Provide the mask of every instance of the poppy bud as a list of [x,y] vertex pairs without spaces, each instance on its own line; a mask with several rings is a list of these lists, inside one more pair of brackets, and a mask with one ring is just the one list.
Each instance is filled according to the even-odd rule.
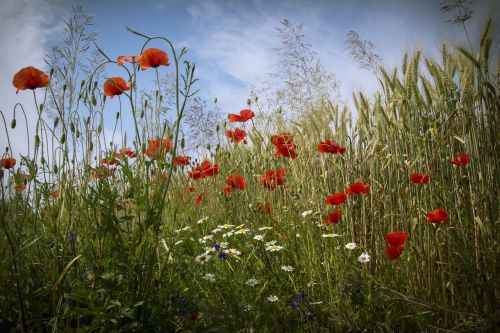
[[40,143],[40,138],[37,134],[35,137],[35,147],[39,147]]
[[88,126],[90,122],[90,116],[88,116],[85,120],[86,125]]
[[14,119],[16,118],[12,119],[11,123],[11,127],[13,130],[16,126],[16,119]]
[[41,156],[40,161],[43,166],[46,162],[45,158],[43,157],[45,156]]
[[209,151],[211,147],[210,144],[207,144],[206,146]]
[[102,130],[102,124],[99,124],[98,128],[97,129],[98,134],[100,134]]
[[259,101],[258,100],[258,96],[255,97],[255,102]]
[[96,106],[97,105],[97,101],[95,96],[93,93],[92,96],[91,102],[93,106]]
[[94,89],[93,87],[94,91],[97,87],[98,83],[96,80],[94,83]]
[[120,115],[120,114],[118,111],[116,114],[116,120],[118,120]]
[[55,129],[58,125],[59,121],[59,117],[56,117],[54,120],[54,127]]
[[218,133],[220,129],[220,127],[218,123],[216,127],[216,132]]
[[43,104],[40,104],[39,108],[41,113],[42,109],[43,111],[44,105]]
[[181,140],[181,144],[180,144],[182,149],[184,149],[185,145],[185,141],[184,136]]
[[141,120],[144,116],[144,110],[141,110],[140,115]]
[[54,70],[52,67],[49,72],[50,76],[52,76],[54,72]]
[[81,83],[80,88],[82,88],[84,86],[85,82],[85,80],[82,80]]
[[75,126],[73,122],[70,122],[70,129],[73,134],[75,131]]
[[67,86],[65,83],[63,86],[63,92],[65,92],[67,88]]
[[58,171],[57,165],[54,164],[53,168],[53,172],[55,173],[59,172]]
[[218,99],[216,97],[214,100],[215,105],[217,103]]
[[90,153],[93,149],[93,144],[91,141],[89,144],[89,151]]
[[162,102],[163,98],[163,97],[161,94],[159,98],[160,104]]
[[249,107],[251,104],[251,100],[249,99],[247,99],[246,103]]
[[148,100],[145,100],[144,107],[145,108],[149,107],[148,106]]
[[66,135],[64,132],[61,137],[61,144],[64,144],[66,140]]
[[79,138],[80,136],[80,132],[78,129],[76,132],[76,138]]

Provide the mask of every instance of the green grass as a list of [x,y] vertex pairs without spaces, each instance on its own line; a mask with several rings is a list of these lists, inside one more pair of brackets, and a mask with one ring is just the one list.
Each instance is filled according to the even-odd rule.
[[[158,331],[247,332],[296,331],[495,331],[499,292],[497,284],[499,185],[498,118],[500,107],[498,64],[492,73],[490,21],[481,37],[480,50],[442,48],[442,59],[425,58],[421,52],[405,56],[401,66],[381,72],[380,88],[374,99],[354,92],[355,110],[342,109],[333,103],[318,106],[293,123],[281,115],[267,116],[254,100],[250,106],[256,113],[255,122],[244,124],[252,144],[235,146],[223,139],[208,159],[219,164],[219,175],[194,181],[195,194],[184,191],[190,167],[172,168],[170,155],[163,161],[151,161],[144,155],[148,138],[173,136],[173,152],[183,153],[179,130],[184,111],[183,102],[192,91],[194,65],[183,63],[184,52],[169,52],[177,77],[177,121],[170,130],[156,121],[141,134],[138,126],[134,140],[137,159],[123,159],[109,178],[92,179],[94,160],[109,156],[109,150],[100,144],[103,125],[99,110],[112,101],[105,99],[91,77],[73,95],[86,116],[67,114],[61,105],[57,126],[39,117],[34,154],[19,161],[14,169],[3,171],[0,258],[0,331]],[[344,213],[338,225],[324,226],[321,220],[335,208],[325,205],[325,195],[342,191],[356,180],[371,184],[370,194],[351,196],[339,209]],[[299,156],[295,159],[276,157],[269,137],[285,131],[293,134]],[[391,262],[384,253],[386,232],[407,231],[409,239],[400,258]],[[224,242],[243,253],[237,258],[218,259],[216,252],[205,265],[194,260],[215,242]],[[286,183],[272,192],[259,184],[260,176],[268,169],[286,168]],[[203,244],[198,240],[225,223],[250,229],[248,233],[224,238],[221,231]],[[247,189],[222,195],[225,175],[243,174]],[[136,118],[155,119],[160,113],[143,114],[135,89],[128,96],[122,95],[119,103],[130,104]],[[348,148],[343,155],[319,154],[316,144],[329,138]],[[447,222],[436,226],[426,221],[426,213],[442,206],[450,213]],[[408,177],[414,172],[429,172],[430,184],[411,184]],[[470,162],[461,168],[450,163],[461,151],[471,154]],[[15,191],[20,181],[17,170],[26,171],[28,188],[22,192]],[[258,214],[256,204],[271,201],[272,214]],[[276,252],[266,251],[264,242],[274,240],[284,248]],[[357,259],[362,252],[367,252],[372,259],[363,265]],[[140,73],[130,70],[131,80],[140,85]],[[201,205],[194,205],[194,196],[205,192]],[[158,97],[148,102],[157,111],[160,102]],[[55,188],[61,192],[59,199],[49,196]],[[355,250],[346,250],[346,243],[356,242]],[[282,271],[281,265],[292,265],[293,272]],[[324,238],[323,233],[338,233],[340,237]],[[260,282],[254,287],[245,284],[253,278]],[[153,176],[164,172],[169,175],[168,180]],[[264,235],[264,241],[252,239],[256,235]],[[275,303],[267,299],[272,295],[279,297]],[[266,225],[272,230],[257,230]],[[51,86],[45,96],[51,98]],[[304,218],[303,211],[313,210]]]

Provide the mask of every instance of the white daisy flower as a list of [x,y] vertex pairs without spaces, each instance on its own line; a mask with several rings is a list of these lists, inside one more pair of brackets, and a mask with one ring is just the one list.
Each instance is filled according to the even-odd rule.
[[196,222],[197,224],[201,224],[208,220],[209,217],[208,216],[201,219]]
[[308,210],[303,212],[301,213],[303,214],[301,214],[304,218],[313,213],[313,210]]
[[215,276],[215,274],[211,273],[207,273],[201,278],[203,279],[210,282],[214,282],[216,281]]
[[327,233],[329,234],[322,234],[323,239],[324,238],[328,238],[339,237],[339,235],[337,234],[331,233]]
[[241,255],[241,252],[235,249],[229,249],[226,251],[228,255],[235,257],[237,257]]
[[260,285],[260,281],[254,278],[252,278],[248,279],[245,283],[247,286],[254,287],[258,285],[259,283]]
[[222,237],[227,238],[227,237],[231,237],[234,233],[233,231],[229,231],[229,232],[223,234]]
[[234,226],[234,225],[226,223],[217,227],[221,229],[226,229],[233,228]]
[[255,240],[262,241],[264,239],[264,235],[256,235],[252,238]]
[[355,249],[357,247],[356,243],[347,243],[345,246],[346,249],[351,250]]
[[271,240],[273,241],[269,241],[265,243],[266,246],[270,246],[275,244],[278,242],[275,240]]
[[235,229],[234,234],[245,234],[251,231],[249,230],[251,229],[245,228],[240,228],[236,230]]
[[199,255],[195,258],[196,263],[204,264],[210,261],[211,257],[206,253],[203,254]]
[[284,271],[288,272],[292,272],[294,269],[294,267],[290,265],[282,265],[281,268]]
[[206,247],[205,250],[205,254],[210,254],[216,252],[216,248],[212,246],[208,247]]
[[283,249],[283,246],[276,245],[274,244],[275,245],[266,246],[266,250],[270,252],[275,252],[279,251]]
[[363,253],[359,255],[358,260],[358,262],[362,263],[366,263],[370,261],[371,257],[370,256],[367,252],[363,252]]
[[208,235],[206,236],[205,236],[201,238],[198,239],[198,242],[203,244],[206,243],[207,240],[211,240],[213,239],[213,235]]
[[270,302],[275,302],[279,300],[279,298],[277,296],[271,295],[267,297],[267,300]]
[[175,230],[176,233],[179,233],[183,231],[189,230],[191,228],[188,226],[186,226],[180,229]]

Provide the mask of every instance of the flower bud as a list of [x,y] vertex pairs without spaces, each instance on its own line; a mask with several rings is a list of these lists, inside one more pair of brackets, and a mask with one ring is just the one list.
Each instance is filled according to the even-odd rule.
[[11,127],[13,130],[16,126],[16,120],[14,117],[11,122]]

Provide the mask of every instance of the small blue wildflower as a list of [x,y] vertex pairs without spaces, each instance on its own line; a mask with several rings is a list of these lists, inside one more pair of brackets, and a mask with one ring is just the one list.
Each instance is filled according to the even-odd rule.
[[311,312],[307,312],[305,315],[308,321],[309,320],[314,320],[314,314]]
[[296,301],[294,301],[290,306],[291,309],[294,310],[298,308],[299,307],[299,303]]
[[304,301],[305,301],[305,300],[307,296],[303,290],[302,290],[297,294],[295,296],[295,301],[299,302]]
[[227,257],[227,253],[223,251],[220,251],[218,258],[221,259],[226,259]]

